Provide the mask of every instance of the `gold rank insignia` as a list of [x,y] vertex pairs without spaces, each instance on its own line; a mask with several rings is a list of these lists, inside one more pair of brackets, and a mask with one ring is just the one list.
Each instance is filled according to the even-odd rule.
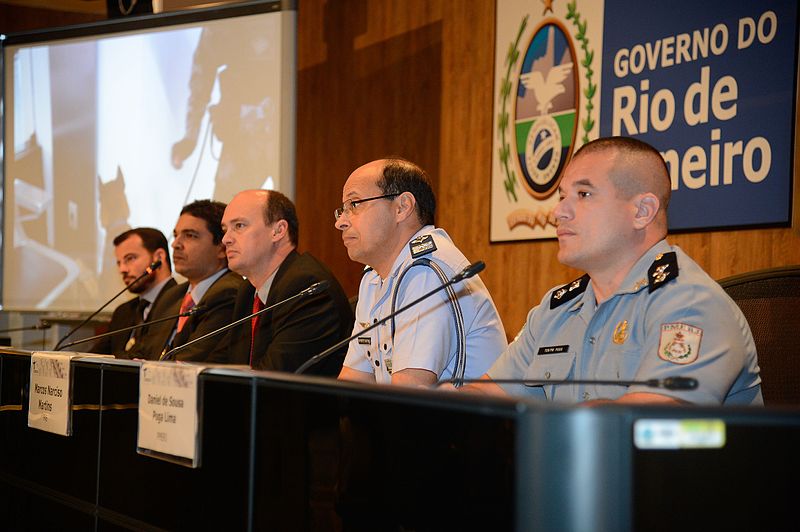
[[617,324],[614,330],[613,337],[613,342],[616,344],[623,344],[627,340],[628,336],[628,320],[623,320]]
[[587,274],[565,285],[560,287],[552,293],[550,303],[550,309],[553,309],[566,302],[578,296],[585,291],[588,286],[590,279]]
[[656,256],[654,261],[648,269],[648,278],[647,276],[650,294],[655,290],[663,286],[670,281],[678,277],[679,271],[676,252],[667,252]]

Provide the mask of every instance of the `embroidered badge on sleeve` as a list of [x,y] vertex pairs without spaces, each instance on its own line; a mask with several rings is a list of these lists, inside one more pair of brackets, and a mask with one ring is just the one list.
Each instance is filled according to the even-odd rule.
[[661,329],[658,353],[659,357],[666,361],[678,364],[688,364],[693,362],[697,359],[699,354],[703,330],[699,328],[686,324],[680,323],[667,323],[661,325]]

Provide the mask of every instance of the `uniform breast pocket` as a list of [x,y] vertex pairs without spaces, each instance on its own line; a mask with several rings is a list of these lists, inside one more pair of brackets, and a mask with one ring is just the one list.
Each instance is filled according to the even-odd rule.
[[638,349],[618,350],[610,349],[599,360],[596,372],[597,378],[601,380],[615,380],[628,381],[634,379],[640,363],[640,353]]
[[576,356],[574,352],[563,353],[546,355],[536,355],[525,376],[526,379],[538,381],[542,381],[542,388],[547,399],[552,400],[558,386],[545,384],[549,381],[562,381],[574,378],[574,368]]

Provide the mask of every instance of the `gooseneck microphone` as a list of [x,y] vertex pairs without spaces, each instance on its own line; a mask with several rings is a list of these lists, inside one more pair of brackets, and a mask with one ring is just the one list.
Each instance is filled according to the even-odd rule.
[[90,337],[78,340],[64,344],[54,350],[59,351],[75,345],[96,340],[148,326],[171,320],[177,319],[181,317],[188,317],[193,315],[202,313],[208,310],[205,305],[198,305],[182,313],[144,322],[131,326],[125,327]]
[[294,374],[302,374],[310,367],[320,362],[354,339],[374,329],[440,291],[461,281],[469,278],[481,272],[485,267],[484,261],[478,261],[467,266],[460,272],[455,275],[449,280],[413,301],[365,328],[353,335],[339,342],[322,352],[309,359],[296,370]]
[[79,324],[71,329],[67,334],[60,339],[54,347],[53,350],[58,351],[65,340],[86,324],[112,302],[121,295],[150,275],[152,275],[162,264],[162,260],[154,260],[145,270],[142,274],[116,294],[93,313]]
[[21,327],[12,328],[0,330],[0,334],[22,331],[33,330],[46,330],[51,328],[52,326],[48,321],[44,320],[40,320],[39,323],[33,325]]
[[299,298],[318,294],[328,289],[330,285],[329,280],[322,280],[311,285],[298,293],[235,321],[179,346],[173,348],[163,354],[159,360],[168,360],[177,352],[187,348],[194,344],[226,331],[247,321],[253,318]]
[[[698,385],[697,378],[676,376],[662,379],[632,380],[613,380],[591,379],[559,380],[513,379],[465,379],[457,381],[464,384],[484,383],[507,384],[520,384],[531,387],[536,386],[561,385],[603,385],[626,386],[645,386],[653,388],[658,388],[670,390],[692,390],[697,389]],[[451,380],[447,382],[455,384],[456,380]]]

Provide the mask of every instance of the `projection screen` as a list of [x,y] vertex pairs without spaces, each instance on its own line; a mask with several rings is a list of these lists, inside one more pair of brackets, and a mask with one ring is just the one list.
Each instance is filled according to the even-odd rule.
[[196,199],[213,198],[227,203],[237,191],[250,188],[274,188],[294,197],[294,126],[296,13],[279,2],[256,2],[229,7],[153,16],[34,33],[5,36],[3,46],[3,242],[2,309],[18,311],[86,312],[96,309],[124,286],[116,270],[112,239],[126,229],[139,226],[155,227],[170,237],[182,206]]

